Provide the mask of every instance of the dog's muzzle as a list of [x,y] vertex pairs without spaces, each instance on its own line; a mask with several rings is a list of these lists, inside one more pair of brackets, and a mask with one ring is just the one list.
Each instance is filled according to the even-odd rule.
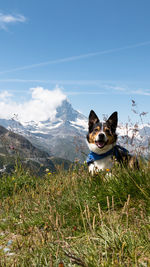
[[106,145],[107,141],[107,138],[105,134],[103,133],[99,133],[101,134],[97,135],[95,142],[95,143],[98,147],[99,148],[101,149],[102,148]]

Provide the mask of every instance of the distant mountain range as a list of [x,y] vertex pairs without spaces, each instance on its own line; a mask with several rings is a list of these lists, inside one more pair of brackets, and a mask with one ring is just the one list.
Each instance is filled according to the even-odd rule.
[[[60,106],[56,109],[56,115],[54,120],[49,119],[45,121],[36,122],[32,121],[28,122],[28,121],[21,123],[17,120],[13,119],[9,120],[4,119],[0,119],[0,124],[12,132],[14,132],[23,136],[27,139],[37,148],[43,151],[52,157],[58,157],[73,161],[76,159],[84,160],[89,151],[86,142],[86,137],[88,125],[88,121],[86,116],[77,111],[73,109],[72,105],[65,99]],[[144,152],[141,152],[148,155],[149,151],[148,147],[150,142],[150,125],[146,125],[138,125],[131,126],[123,125],[119,125],[117,131],[119,136],[118,141],[120,144],[125,146],[131,151],[137,149]]]

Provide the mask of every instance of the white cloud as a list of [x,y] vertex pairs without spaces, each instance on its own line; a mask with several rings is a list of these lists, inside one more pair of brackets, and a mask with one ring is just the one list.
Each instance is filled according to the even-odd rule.
[[146,89],[146,91],[141,89],[137,90],[135,90],[131,92],[132,94],[139,95],[150,96],[150,91],[149,93]]
[[118,91],[125,91],[127,90],[123,87],[119,86],[108,86],[109,89],[112,89]]
[[6,14],[0,13],[0,28],[6,30],[7,30],[7,26],[10,24],[15,23],[22,23],[26,21],[26,19],[23,15],[17,14],[16,15]]
[[5,91],[4,91],[0,93],[0,100],[4,100],[5,98],[5,100],[10,97],[12,96],[9,92]]
[[61,105],[62,101],[66,99],[66,95],[62,92],[62,90],[57,87],[55,89],[51,90],[45,89],[42,87],[38,87],[30,89],[31,94],[31,98],[30,100],[23,103],[19,103],[19,104],[13,101],[10,97],[9,93],[6,91],[1,93],[0,95],[3,96],[9,96],[9,100],[7,97],[1,97],[0,100],[0,118],[10,119],[11,118],[16,114],[18,118],[22,123],[34,120],[33,121],[37,122],[47,120],[49,117],[52,121],[55,117],[56,113],[56,108],[60,105]]

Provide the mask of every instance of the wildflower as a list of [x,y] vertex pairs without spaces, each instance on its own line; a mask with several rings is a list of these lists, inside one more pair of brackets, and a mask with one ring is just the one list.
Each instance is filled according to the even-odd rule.
[[16,180],[15,179],[15,177],[12,177],[12,181]]
[[13,242],[13,240],[9,240],[7,244],[7,246],[11,245]]
[[48,175],[51,175],[53,173],[49,172]]
[[106,172],[109,172],[111,170],[108,168],[107,167]]
[[6,253],[10,251],[10,250],[11,249],[6,247],[2,250]]
[[58,266],[59,267],[64,267],[64,266],[63,262],[60,262]]
[[45,171],[48,172],[49,172],[49,169],[47,167]]

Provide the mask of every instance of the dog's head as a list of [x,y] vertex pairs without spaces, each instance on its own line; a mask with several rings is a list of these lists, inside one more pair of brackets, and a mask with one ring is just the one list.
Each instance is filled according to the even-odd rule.
[[96,153],[101,154],[105,152],[114,146],[116,142],[117,138],[116,130],[118,121],[118,117],[117,112],[114,112],[107,120],[107,121],[102,123],[97,116],[93,110],[92,109],[89,115],[89,121],[88,125],[89,127],[89,131],[87,135],[88,147],[89,145],[90,150]]

